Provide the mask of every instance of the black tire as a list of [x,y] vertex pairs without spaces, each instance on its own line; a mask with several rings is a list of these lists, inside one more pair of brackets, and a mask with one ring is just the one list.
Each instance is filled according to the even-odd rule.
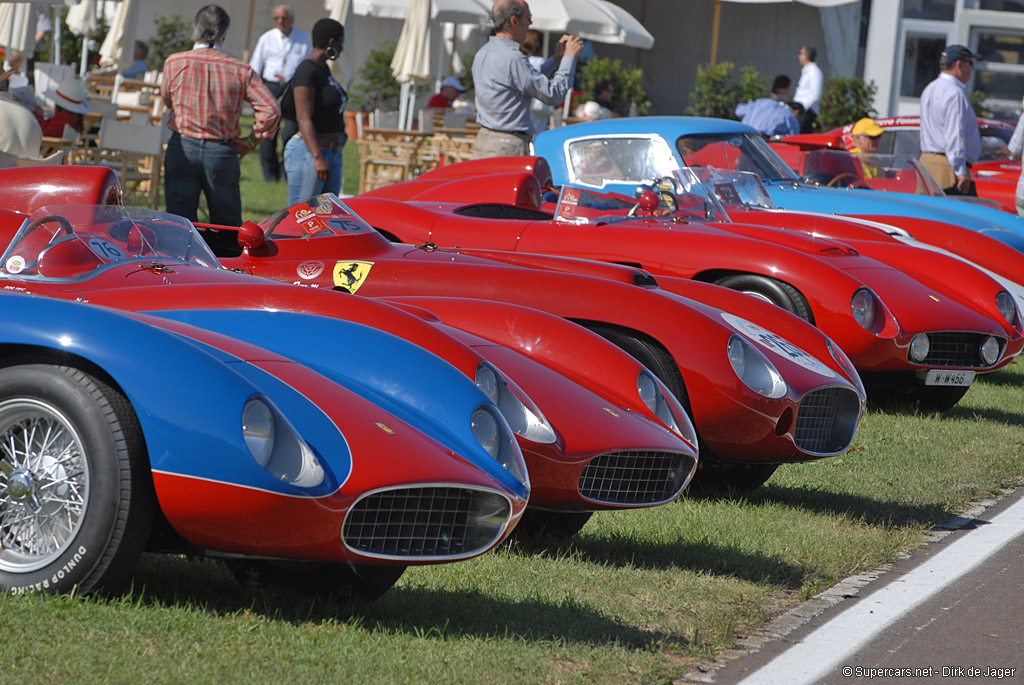
[[518,536],[534,538],[539,537],[549,537],[564,541],[569,539],[579,532],[592,516],[593,512],[557,512],[534,509],[528,506],[513,532]]
[[777,469],[780,464],[728,462],[712,457],[707,458],[702,455],[695,475],[689,487],[691,491],[703,494],[749,494],[767,482]]
[[368,565],[258,560],[231,560],[226,563],[239,583],[250,589],[266,590],[282,596],[298,596],[332,598],[344,601],[360,600],[371,601],[380,597],[394,585],[405,571],[405,565]]
[[813,315],[806,299],[798,290],[789,284],[779,280],[755,274],[736,274],[720,278],[714,283],[765,300],[813,324]]
[[34,363],[0,368],[0,592],[84,593],[94,590],[117,591],[128,579],[148,539],[155,509],[155,497],[140,427],[126,397],[101,380],[78,368]]

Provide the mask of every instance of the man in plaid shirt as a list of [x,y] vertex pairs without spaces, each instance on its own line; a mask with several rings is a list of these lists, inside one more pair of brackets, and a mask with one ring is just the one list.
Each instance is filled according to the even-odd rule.
[[[169,55],[163,67],[162,97],[169,113],[168,125],[172,132],[164,159],[164,186],[167,211],[196,222],[200,191],[205,194],[211,223],[232,226],[241,225],[240,169],[239,158],[256,148],[260,139],[274,136],[280,115],[278,102],[248,64],[222,52],[222,47],[230,20],[225,10],[217,5],[206,5],[194,15],[193,50]],[[241,137],[239,117],[243,102],[249,102],[255,113],[254,130],[246,137]]]

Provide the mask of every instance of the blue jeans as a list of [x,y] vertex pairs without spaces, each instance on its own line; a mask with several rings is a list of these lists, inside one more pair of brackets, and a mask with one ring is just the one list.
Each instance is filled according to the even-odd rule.
[[320,193],[330,193],[339,194],[342,183],[342,152],[323,149],[321,151],[329,167],[328,181],[320,181],[317,177],[313,157],[300,133],[295,135],[288,141],[284,151],[284,164],[289,187],[289,206],[293,206],[300,202]]
[[197,218],[200,191],[205,195],[211,223],[229,226],[240,226],[242,222],[242,210],[240,192],[240,167],[238,154],[233,145],[226,141],[188,138],[175,133],[169,139],[164,161],[164,188],[167,211],[195,222]]

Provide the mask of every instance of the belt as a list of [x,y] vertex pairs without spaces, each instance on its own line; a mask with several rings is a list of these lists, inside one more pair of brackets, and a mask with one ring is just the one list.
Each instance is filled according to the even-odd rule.
[[488,128],[488,127],[481,126],[481,129],[494,133],[504,135],[510,135],[520,137],[532,138],[531,133],[524,131],[502,131]]
[[328,140],[322,138],[318,138],[318,141],[321,148],[334,152],[341,152],[345,144],[337,142]]
[[200,138],[193,137],[184,135],[174,131],[171,136],[178,136],[184,139],[205,143],[213,143],[225,145],[234,145],[234,139],[228,138],[222,139]]

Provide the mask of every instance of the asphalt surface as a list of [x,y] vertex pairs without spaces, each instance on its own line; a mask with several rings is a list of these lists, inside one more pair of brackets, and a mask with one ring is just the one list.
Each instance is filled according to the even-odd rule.
[[944,534],[882,572],[844,581],[826,596],[812,600],[774,622],[760,639],[750,640],[747,649],[729,653],[717,666],[686,675],[680,682],[753,685],[815,683],[1024,682],[1024,488],[956,523],[956,529]]

